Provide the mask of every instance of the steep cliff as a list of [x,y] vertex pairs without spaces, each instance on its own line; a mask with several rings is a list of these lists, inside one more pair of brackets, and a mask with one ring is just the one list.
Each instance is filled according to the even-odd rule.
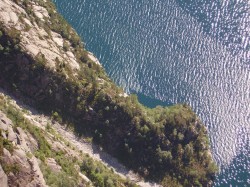
[[[92,54],[85,50],[82,42],[77,34],[57,12],[54,6],[50,1],[40,0],[27,1],[23,0],[2,0],[0,7],[0,86],[5,90],[57,121],[66,123],[79,135],[91,137],[94,143],[100,146],[104,150],[117,158],[127,166],[144,177],[157,181],[163,185],[176,186],[180,185],[187,186],[210,186],[216,169],[209,150],[209,143],[206,129],[197,117],[187,105],[181,104],[169,107],[157,107],[153,109],[146,108],[139,103],[135,95],[128,96],[108,78],[98,61]],[[55,163],[50,154],[33,155],[44,163],[49,159],[51,163]],[[59,163],[57,169],[61,167]]]
[[[105,186],[136,186],[129,179],[133,180],[139,184],[148,185],[142,181],[134,174],[126,175],[128,171],[121,169],[119,163],[111,157],[99,151],[97,147],[94,147],[88,139],[79,137],[75,135],[65,126],[56,122],[50,118],[39,113],[35,110],[17,102],[3,93],[0,93],[0,158],[0,183],[2,187],[9,186],[68,186],[101,186],[105,184]],[[106,161],[112,161],[112,163]]]

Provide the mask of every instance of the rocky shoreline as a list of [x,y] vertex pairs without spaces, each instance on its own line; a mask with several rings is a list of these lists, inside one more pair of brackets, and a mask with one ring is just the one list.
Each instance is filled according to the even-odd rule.
[[[6,100],[2,100],[3,111],[10,116],[13,124],[17,127],[22,128],[31,134],[37,145],[31,154],[26,155],[26,160],[33,156],[41,161],[40,168],[44,176],[46,184],[55,185],[62,183],[66,186],[94,185],[99,186],[133,186],[137,184],[143,186],[155,184],[143,182],[143,178],[155,181],[163,186],[173,186],[177,185],[192,186],[211,186],[211,182],[216,172],[216,166],[209,152],[209,142],[206,128],[188,105],[182,104],[166,107],[158,107],[150,109],[140,104],[136,96],[132,94],[128,95],[110,80],[96,57],[91,53],[85,50],[84,44],[74,30],[56,11],[54,4],[50,1],[38,0],[34,1],[16,0],[3,0],[0,7],[0,87],[20,100],[45,114],[36,116],[36,113],[23,112],[21,108],[17,109],[11,104],[6,104]],[[6,165],[2,161],[2,166],[5,173],[9,170],[16,173],[16,181],[20,181],[18,173],[23,170],[14,164]],[[3,145],[1,150],[15,151],[10,140],[4,134],[1,139]],[[77,135],[88,137],[87,141],[79,139],[58,124],[66,123]],[[134,174],[130,170],[140,174],[142,178]],[[92,157],[80,153],[87,152]],[[94,142],[96,146],[87,142]],[[64,141],[64,136],[69,140]],[[51,122],[45,115],[51,118]],[[57,125],[55,129],[52,124]],[[57,144],[53,142],[60,140]],[[118,160],[123,164],[119,165]],[[18,130],[13,131],[18,134]],[[124,165],[130,169],[125,169]]]

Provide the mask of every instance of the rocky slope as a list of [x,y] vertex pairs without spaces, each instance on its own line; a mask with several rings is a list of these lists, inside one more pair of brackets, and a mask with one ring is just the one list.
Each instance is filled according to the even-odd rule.
[[[12,122],[4,113],[0,112],[0,126],[2,139],[4,146],[2,152],[2,156],[1,161],[4,168],[4,171],[0,165],[1,173],[1,186],[7,187],[8,185],[13,186],[46,186],[44,178],[39,166],[39,161],[31,153],[31,150],[36,143],[30,134],[24,133],[23,128],[17,127],[14,132],[14,127]],[[29,158],[26,154],[30,153]]]
[[[37,116],[22,111],[20,107],[6,103],[8,99],[2,99],[2,110],[7,116],[2,115],[6,123],[2,123],[2,163],[8,163],[5,159],[9,158],[9,166],[2,167],[2,180],[6,182],[6,173],[10,181],[17,181],[13,186],[19,183],[23,185],[44,185],[57,186],[61,184],[65,186],[85,185],[106,186],[129,186],[134,185],[124,179],[125,175],[132,180],[139,180],[137,176],[131,173],[107,154],[99,152],[99,158],[94,154],[97,149],[69,134],[58,124],[52,128],[48,117],[58,122],[67,124],[77,135],[86,137],[104,151],[117,158],[127,167],[132,169],[143,177],[156,181],[164,186],[210,186],[216,169],[209,150],[209,143],[205,127],[188,106],[184,104],[162,108],[148,109],[140,104],[135,95],[128,96],[110,80],[94,55],[84,49],[84,45],[77,34],[57,12],[53,4],[48,0],[1,0],[0,8],[0,87],[13,96],[43,113]],[[6,132],[10,132],[17,140],[9,139]],[[26,137],[24,143],[20,144],[20,134]],[[105,167],[107,164],[115,168],[118,173]],[[92,158],[79,154],[82,152],[88,153]],[[137,182],[143,186],[147,184]],[[74,144],[73,148],[68,144]],[[10,180],[11,175],[14,179]],[[67,139],[65,148],[65,139]]]
[[[66,124],[61,124],[42,114],[40,114],[35,110],[20,103],[8,96],[0,90],[0,126],[2,146],[1,148],[0,181],[1,186],[47,186],[43,174],[46,171],[39,169],[46,167],[53,172],[60,174],[63,170],[62,166],[56,162],[57,158],[46,158],[44,163],[40,160],[39,156],[36,155],[39,148],[39,137],[33,135],[32,128],[34,128],[39,134],[43,134],[43,136],[49,145],[49,150],[55,152],[63,152],[65,159],[76,158],[78,162],[72,161],[72,164],[74,164],[75,170],[78,174],[74,176],[78,186],[92,186],[96,184],[95,181],[91,182],[84,171],[80,171],[81,163],[86,161],[86,157],[91,157],[93,162],[97,162],[108,170],[112,172],[117,179],[125,183],[124,185],[120,184],[122,186],[131,186],[135,183],[140,186],[159,186],[153,183],[145,182],[137,175],[118,162],[116,159],[104,152],[87,138],[80,137],[74,134],[72,130],[68,129]],[[28,128],[10,119],[14,117],[19,118],[16,120],[27,120],[31,129]],[[16,111],[19,115],[15,114]],[[1,164],[4,168],[3,171]]]

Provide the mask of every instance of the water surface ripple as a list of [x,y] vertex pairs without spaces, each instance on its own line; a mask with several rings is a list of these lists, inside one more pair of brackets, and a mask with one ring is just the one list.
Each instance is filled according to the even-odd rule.
[[86,44],[87,49],[95,53],[112,79],[128,92],[137,92],[141,101],[145,104],[151,106],[161,101],[164,106],[180,102],[185,102],[191,105],[208,128],[213,151],[213,155],[220,167],[220,173],[216,178],[215,186],[250,186],[250,180],[250,59],[250,3],[246,0],[184,0],[129,0],[54,0],[59,10],[83,38]]

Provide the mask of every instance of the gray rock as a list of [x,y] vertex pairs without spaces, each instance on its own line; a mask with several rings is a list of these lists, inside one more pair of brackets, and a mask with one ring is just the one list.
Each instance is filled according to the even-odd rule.
[[5,130],[3,131],[7,131],[8,130],[8,126],[12,124],[11,120],[8,119],[4,113],[0,111],[0,129]]
[[39,165],[39,161],[40,163],[41,161],[37,159],[37,158],[33,156],[30,160],[32,167],[33,172],[35,177],[34,176],[34,180],[27,186],[34,187],[32,186],[47,187],[46,183],[44,179],[43,174],[40,169]]
[[27,145],[26,139],[28,139],[26,134],[23,130],[22,128],[18,127],[17,128],[17,134],[18,132],[17,140],[17,144],[21,146],[24,150],[29,150],[28,146]]
[[7,139],[6,133],[3,131],[2,130],[1,134],[4,139]]
[[[4,148],[3,151],[3,153],[4,157],[2,158],[8,158],[6,159],[11,158],[11,154],[8,150]],[[4,159],[3,161],[5,161]],[[7,163],[7,162],[6,161],[6,163]]]
[[62,167],[58,165],[54,158],[48,158],[46,161],[47,165],[49,166],[52,171],[56,172],[60,172],[62,168],[60,168]]
[[37,140],[28,132],[27,131],[25,139],[26,143],[26,144],[31,151],[31,152],[35,152],[38,148],[39,149]]
[[8,126],[3,119],[0,119],[0,129],[4,131],[6,131],[8,128]]
[[13,129],[10,125],[8,128],[8,137],[7,137],[9,141],[17,143],[17,138],[16,134],[13,130]]
[[3,170],[0,164],[0,181],[1,187],[8,187],[8,178],[4,171]]
[[26,163],[27,161],[27,157],[25,152],[21,149],[15,149],[13,153],[13,160],[17,161],[15,162]]

